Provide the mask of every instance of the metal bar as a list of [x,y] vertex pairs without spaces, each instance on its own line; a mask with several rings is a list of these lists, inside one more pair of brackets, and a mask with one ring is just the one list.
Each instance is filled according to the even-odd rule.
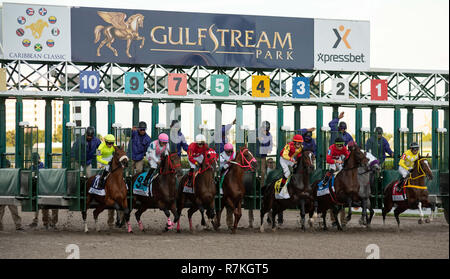
[[400,131],[399,131],[401,123],[401,116],[400,107],[396,106],[394,110],[394,169],[398,165],[400,153]]
[[358,146],[363,146],[363,141],[361,136],[362,120],[362,107],[361,105],[357,105],[356,107],[355,114],[355,141],[360,145]]
[[437,130],[439,126],[439,114],[438,110],[435,106],[432,111],[432,129],[431,133],[432,137],[432,169],[438,169],[439,164],[438,163],[438,132]]
[[52,168],[52,156],[50,155],[52,152],[52,99],[46,99],[45,102],[46,102],[45,111],[45,153],[44,157],[45,163],[45,168]]
[[6,157],[5,152],[6,154],[6,99],[4,98],[0,98],[0,168],[5,168],[6,166]]
[[283,103],[279,102],[278,104],[277,102],[277,134],[276,132],[277,138],[277,151],[276,164],[277,168],[281,168],[280,163],[280,155],[279,153],[284,146],[285,144],[285,139],[282,137],[281,128],[283,125],[284,120],[283,107]]
[[409,129],[409,133],[407,135],[407,144],[409,145],[413,140],[414,126],[414,122],[413,107],[408,107],[407,110],[407,128]]
[[16,122],[15,149],[15,154],[16,152],[15,160],[15,167],[18,168],[22,169],[23,167],[23,153],[24,155],[23,149],[24,151],[23,139],[24,135],[23,128],[18,124],[23,121],[23,102],[21,97],[16,98]]
[[113,99],[111,98],[109,98],[108,101],[108,134],[112,134],[113,132],[112,124],[115,123],[115,104]]
[[70,136],[66,127],[66,123],[70,122],[70,108],[69,99],[67,98],[63,98],[63,108],[62,115],[63,113],[62,122],[62,134],[63,132],[62,139],[62,148],[63,150],[62,165],[63,169],[68,167],[68,163],[70,160]]
[[139,101],[133,101],[133,105],[132,118],[132,125],[136,127],[137,125],[138,127],[139,119]]

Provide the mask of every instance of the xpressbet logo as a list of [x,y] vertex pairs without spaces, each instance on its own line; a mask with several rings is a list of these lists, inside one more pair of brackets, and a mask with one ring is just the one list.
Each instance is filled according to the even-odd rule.
[[[341,41],[343,41],[348,49],[351,49],[351,47],[348,42],[347,39],[348,36],[351,30],[352,29],[347,29],[345,32],[343,38],[335,27],[333,30],[336,36],[337,36],[337,40],[334,45],[333,48],[337,48]],[[339,25],[339,29],[342,33],[345,29],[345,28],[342,24],[340,27]]]

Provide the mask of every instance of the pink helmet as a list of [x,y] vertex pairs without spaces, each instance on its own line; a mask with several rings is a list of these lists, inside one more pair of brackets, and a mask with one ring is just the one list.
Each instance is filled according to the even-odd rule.
[[226,143],[224,146],[224,150],[227,151],[233,151],[233,145],[230,143]]
[[158,138],[158,140],[161,142],[165,142],[166,144],[169,140],[169,138],[167,134],[163,133],[161,133]]

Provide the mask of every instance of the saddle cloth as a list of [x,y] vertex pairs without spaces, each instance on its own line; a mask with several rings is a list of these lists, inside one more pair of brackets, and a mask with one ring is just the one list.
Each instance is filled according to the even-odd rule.
[[399,181],[396,181],[396,182],[393,187],[392,192],[392,200],[395,201],[403,201],[407,200],[405,188],[403,186],[402,189],[399,193],[397,190],[397,188]]
[[195,171],[193,175],[192,182],[192,186],[190,187],[188,186],[189,176],[185,183],[183,188],[183,192],[186,193],[194,194],[194,189],[195,179],[196,175],[197,177],[198,171]]
[[105,196],[106,195],[104,187],[100,188],[99,187],[100,175],[96,175],[94,180],[88,192],[88,193],[97,195],[101,196]]
[[[150,181],[149,186],[146,186],[142,184],[148,172],[142,172],[137,178],[134,184],[133,185],[133,194],[143,196],[152,196],[152,182],[157,176],[153,176],[148,180]],[[155,170],[154,174],[156,172]]]
[[290,181],[291,176],[289,176],[284,186],[280,189],[282,181],[283,178],[281,178],[275,182],[274,186],[275,192],[275,199],[289,199],[290,197],[289,192],[288,194],[288,189],[287,187]]
[[333,191],[334,193],[335,191],[334,186],[334,182],[335,176],[333,175],[329,181],[328,180],[327,184],[323,185],[323,181],[320,181],[318,185],[317,196],[318,197],[330,194],[330,183]]

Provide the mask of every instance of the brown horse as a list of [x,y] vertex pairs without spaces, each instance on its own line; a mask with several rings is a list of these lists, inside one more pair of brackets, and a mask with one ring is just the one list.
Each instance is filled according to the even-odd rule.
[[[314,212],[314,201],[313,192],[309,182],[309,178],[315,168],[315,157],[313,152],[304,150],[299,158],[297,158],[296,166],[294,169],[293,174],[288,185],[287,185],[290,198],[288,199],[275,199],[275,190],[274,186],[277,180],[268,185],[265,191],[260,213],[261,220],[260,231],[264,233],[263,221],[264,215],[272,209],[272,220],[274,220],[276,215],[288,208],[293,208],[300,207],[301,225],[302,230],[305,230],[305,216],[307,211],[309,213],[310,221],[310,226],[312,226],[314,222],[312,220]],[[276,230],[276,224],[272,221],[272,230]]]
[[314,201],[315,212],[320,211],[322,214],[324,230],[327,230],[326,221],[326,211],[331,208],[334,217],[336,221],[338,230],[342,230],[341,224],[338,222],[337,214],[340,208],[346,205],[350,208],[346,218],[348,222],[351,219],[352,211],[351,212],[352,202],[360,202],[359,190],[360,192],[360,185],[358,179],[358,170],[361,166],[368,170],[368,160],[357,144],[354,142],[348,145],[350,153],[349,157],[344,162],[343,169],[334,177],[334,184],[335,192],[330,187],[330,193],[326,195],[318,197],[317,195],[318,185],[321,180],[315,181],[312,185],[315,202]]
[[217,211],[216,220],[213,224],[216,231],[220,226],[220,219],[222,211],[225,206],[232,212],[234,213],[234,223],[231,233],[236,233],[237,226],[242,215],[241,208],[242,203],[245,193],[245,189],[243,179],[245,168],[254,171],[257,166],[256,160],[246,146],[240,148],[238,153],[233,161],[230,162],[231,164],[228,172],[224,178],[223,185],[223,196],[221,200],[221,208]]
[[419,224],[423,224],[423,216],[422,207],[430,207],[432,211],[429,218],[424,221],[428,223],[433,220],[433,216],[435,212],[435,204],[430,202],[428,199],[429,194],[425,182],[425,177],[432,181],[433,175],[427,159],[419,157],[419,159],[415,161],[413,169],[404,186],[402,187],[405,189],[407,200],[403,201],[393,201],[392,197],[393,187],[399,180],[395,180],[386,187],[384,191],[384,206],[382,210],[383,222],[384,224],[386,216],[391,210],[395,203],[397,206],[394,213],[399,229],[400,225],[399,215],[407,209],[419,209],[420,215]]
[[[192,224],[192,216],[197,210],[201,210],[202,218],[201,224],[208,227],[214,216],[214,202],[216,191],[214,176],[216,162],[218,157],[216,152],[212,149],[210,149],[204,153],[204,161],[200,164],[200,168],[195,176],[193,180],[193,185],[194,193],[189,193],[183,192],[184,186],[189,178],[189,174],[186,174],[181,180],[178,187],[177,208],[178,215],[180,216],[185,204],[185,199],[187,199],[191,202],[191,206],[188,211],[188,215],[190,231],[194,232]],[[180,219],[178,219],[177,226],[177,232],[181,232],[180,225]],[[204,215],[205,208],[208,219],[208,224],[205,222]]]
[[[133,198],[133,207],[138,209],[135,214],[140,230],[144,232],[144,226],[140,218],[143,213],[149,208],[158,208],[164,212],[168,219],[165,231],[172,229],[174,223],[178,222],[179,216],[176,209],[176,194],[177,196],[176,181],[177,177],[181,176],[181,161],[176,151],[169,154],[161,156],[160,168],[156,170],[153,176],[159,175],[152,180],[152,192],[150,196],[134,195]],[[134,175],[132,181],[133,186],[136,180],[142,172]],[[170,221],[170,211],[174,216],[174,221]]]
[[86,196],[87,194],[86,203],[86,210],[81,212],[84,223],[85,232],[88,232],[87,221],[86,223],[87,211],[92,201],[96,201],[97,203],[96,208],[93,213],[97,232],[99,231],[98,216],[105,208],[113,208],[117,210],[123,210],[126,222],[128,227],[128,231],[131,232],[131,226],[129,222],[130,211],[128,207],[127,196],[127,186],[123,178],[123,169],[128,166],[128,159],[122,145],[121,148],[114,146],[115,151],[113,153],[113,157],[110,162],[110,172],[105,181],[105,196],[87,193],[94,181],[95,176],[90,177],[87,181]]

